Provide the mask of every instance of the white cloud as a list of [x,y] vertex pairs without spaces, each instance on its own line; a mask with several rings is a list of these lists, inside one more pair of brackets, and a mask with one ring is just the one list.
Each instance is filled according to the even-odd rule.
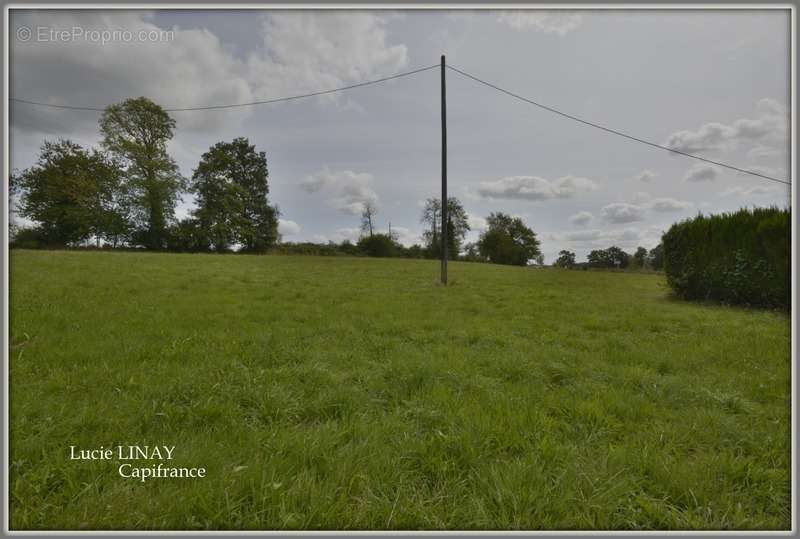
[[754,195],[764,195],[774,193],[778,191],[778,186],[770,186],[758,185],[749,188],[737,187],[733,187],[726,190],[721,193],[720,196],[731,196],[750,197]]
[[327,202],[329,206],[343,213],[356,216],[361,214],[367,202],[377,203],[378,197],[376,193],[371,189],[362,185],[348,185],[342,191],[342,195],[329,199]]
[[301,232],[301,226],[294,221],[290,220],[279,219],[278,228],[279,233],[284,236],[288,236],[297,235]]
[[550,238],[557,241],[576,242],[591,242],[603,240],[604,241],[627,241],[636,240],[643,237],[642,230],[634,228],[626,228],[618,230],[608,230],[594,229],[578,231],[570,231],[551,234]]
[[715,166],[700,164],[698,164],[689,169],[689,170],[684,177],[684,181],[689,182],[694,182],[711,181],[716,179],[720,172],[719,168]]
[[603,220],[610,223],[620,224],[640,221],[644,220],[644,209],[642,206],[621,202],[607,205],[602,208],[601,213]]
[[541,31],[545,33],[554,33],[559,35],[563,35],[578,28],[583,22],[581,13],[563,11],[520,10],[503,12],[499,15],[497,20],[517,30],[521,30],[530,28]]
[[250,81],[255,87],[271,91],[262,95],[287,95],[342,86],[349,82],[360,81],[394,73],[406,66],[408,58],[407,48],[404,44],[390,45],[387,41],[386,23],[389,17],[361,11],[293,11],[269,13],[263,17],[264,48],[250,55],[246,63]]
[[636,192],[632,198],[631,204],[645,210],[651,210],[662,213],[669,212],[675,212],[690,209],[694,206],[692,202],[684,201],[669,197],[660,197],[654,198],[649,193],[643,192]]
[[350,170],[332,171],[326,167],[321,170],[304,178],[300,182],[300,188],[308,192],[315,192],[325,189],[329,195],[326,201],[329,206],[343,213],[350,215],[360,215],[363,210],[365,203],[370,202],[377,205],[379,200],[377,193],[369,186],[375,179],[370,173],[358,173]]
[[[83,40],[77,40],[58,45],[48,42],[15,43],[11,77],[13,94],[23,94],[29,99],[56,104],[102,107],[129,97],[145,95],[166,108],[224,103],[244,102],[252,99],[253,95],[240,62],[228,53],[214,34],[204,29],[183,29],[174,27],[172,40],[133,43],[115,40],[104,44]],[[149,21],[146,13],[127,11],[82,11],[36,12],[28,11],[14,18],[16,24],[32,27],[103,29],[123,28],[134,33],[162,30]],[[37,131],[58,133],[74,131],[76,122],[96,131],[97,116],[90,114],[77,115],[71,111],[15,106],[15,125]],[[211,112],[202,114],[175,114],[178,127],[205,129],[242,119],[240,115]],[[60,74],[58,87],[43,83],[54,71]]]
[[599,239],[604,236],[604,231],[597,229],[589,230],[573,232],[567,232],[560,235],[556,235],[553,239],[558,239],[562,241],[590,241]]
[[356,228],[341,228],[336,230],[334,234],[332,239],[337,243],[347,240],[354,243],[357,242],[360,237],[361,233],[360,229]]
[[684,130],[671,134],[666,141],[665,146],[682,152],[693,153],[709,150],[717,150],[726,148],[727,144],[736,136],[735,130],[730,126],[715,122],[711,122],[703,125],[695,131]]
[[788,131],[788,108],[774,100],[766,98],[758,102],[756,108],[759,117],[752,119],[744,118],[738,119],[730,124],[715,122],[706,123],[695,130],[684,130],[673,133],[667,138],[665,145],[670,148],[687,153],[694,153],[712,150],[729,150],[735,148],[740,141],[751,141],[767,139],[777,142],[785,141]]
[[581,211],[569,217],[569,221],[575,224],[580,225],[586,225],[595,218],[590,212],[585,211]]
[[584,178],[572,176],[565,176],[552,181],[536,176],[513,176],[481,182],[477,191],[484,198],[515,199],[537,201],[559,198],[565,199],[574,197],[579,193],[596,189],[597,185],[594,181]]
[[657,246],[664,231],[669,226],[650,226],[646,228],[627,228],[606,230],[600,229],[591,229],[587,230],[554,232],[543,236],[547,239],[550,244],[554,243],[563,245],[568,243],[570,249],[583,249],[587,251],[600,248],[606,248],[612,245],[616,245],[631,253],[639,245],[649,248]]
[[693,203],[686,201],[681,201],[673,198],[666,197],[662,198],[657,198],[650,200],[647,204],[648,208],[658,212],[673,212],[682,211],[690,209],[694,206]]
[[[406,45],[390,43],[385,26],[389,16],[360,12],[326,11],[294,11],[263,14],[264,42],[243,58],[237,58],[209,29],[172,27],[173,39],[151,42],[114,41],[101,44],[85,40],[76,40],[57,45],[49,42],[12,42],[14,60],[11,64],[11,93],[30,100],[69,105],[101,107],[132,97],[144,95],[166,108],[176,108],[247,102],[336,87],[396,72],[407,64]],[[125,29],[133,33],[163,30],[150,21],[150,14],[139,11],[25,11],[13,16],[13,27],[47,28]],[[77,114],[73,111],[14,105],[14,126],[19,129],[59,135],[78,131],[97,132],[97,116],[90,114]],[[217,131],[224,126],[240,126],[254,111],[253,106],[239,109],[198,113],[173,113],[179,128],[204,132]],[[59,83],[56,89],[52,84],[53,73],[58,73]],[[337,101],[338,96],[328,96],[327,101]]]
[[[397,242],[407,247],[420,242],[420,234],[402,226],[391,226],[391,233]],[[389,234],[389,229],[378,228],[375,233],[385,234]]]
[[653,180],[657,175],[653,172],[649,170],[644,170],[635,176],[636,180],[647,183]]
[[468,224],[472,231],[478,231],[485,230],[488,225],[485,218],[478,216],[474,216],[468,213]]

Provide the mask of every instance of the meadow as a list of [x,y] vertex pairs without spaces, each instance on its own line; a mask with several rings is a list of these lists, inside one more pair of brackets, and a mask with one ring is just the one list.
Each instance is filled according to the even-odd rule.
[[[337,257],[221,255],[12,250],[10,262],[10,529],[497,529],[790,529],[790,319],[786,313],[672,300],[662,274],[538,269],[452,262],[449,287],[439,285],[436,261]],[[176,446],[173,465],[206,467],[206,477],[141,481],[119,477],[117,460],[71,461],[70,446],[93,448],[121,444]]]

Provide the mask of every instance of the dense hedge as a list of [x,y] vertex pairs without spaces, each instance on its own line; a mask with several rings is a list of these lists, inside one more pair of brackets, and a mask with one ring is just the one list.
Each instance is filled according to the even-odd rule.
[[696,217],[673,225],[663,236],[665,271],[669,285],[679,297],[690,299],[708,299],[727,303],[788,309],[791,304],[791,215],[788,209],[770,208],[742,209],[734,213]]

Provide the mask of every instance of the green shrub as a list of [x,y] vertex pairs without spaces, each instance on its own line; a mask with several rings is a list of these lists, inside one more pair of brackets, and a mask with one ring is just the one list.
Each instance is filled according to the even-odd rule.
[[789,209],[767,208],[742,209],[734,213],[696,217],[673,225],[663,236],[664,263],[668,284],[678,296],[687,299],[705,299],[737,304],[788,309],[791,304],[791,218]]
[[32,249],[44,249],[52,246],[49,245],[44,233],[37,227],[33,228],[25,227],[15,229],[10,233],[11,237],[9,248]]
[[349,242],[344,242],[341,246],[331,242],[327,243],[316,243],[308,242],[294,243],[288,242],[286,243],[281,243],[272,248],[270,252],[274,254],[291,255],[331,256],[338,256],[347,254],[351,255],[356,253],[350,252],[353,245]]
[[393,239],[388,234],[372,234],[374,235],[364,236],[359,240],[357,245],[360,251],[371,257],[393,257],[396,253],[396,245]]

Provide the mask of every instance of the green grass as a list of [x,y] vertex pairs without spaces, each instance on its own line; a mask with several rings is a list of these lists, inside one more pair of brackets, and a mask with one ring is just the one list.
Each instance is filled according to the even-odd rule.
[[[11,251],[10,383],[11,413],[10,526],[14,529],[786,529],[790,528],[790,319],[784,314],[670,300],[662,275],[527,269],[451,262],[451,287],[439,286],[437,262],[387,259]],[[69,445],[90,448],[119,444],[176,445],[176,466],[206,466],[207,478],[136,481],[118,477],[116,461],[69,461]]]

